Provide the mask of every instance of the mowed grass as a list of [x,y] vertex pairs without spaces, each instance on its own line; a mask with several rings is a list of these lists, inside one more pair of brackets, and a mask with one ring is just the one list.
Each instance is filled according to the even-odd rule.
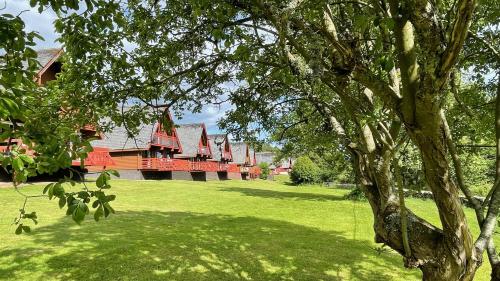
[[[79,227],[57,207],[57,203],[42,199],[36,199],[29,203],[29,210],[37,210],[40,222],[31,234],[16,236],[12,222],[23,199],[11,189],[0,189],[0,279],[15,280],[420,280],[420,271],[404,269],[401,257],[390,250],[377,250],[380,246],[373,243],[372,214],[367,202],[356,202],[342,199],[347,190],[316,187],[297,187],[288,185],[286,181],[234,181],[212,182],[162,181],[136,181],[114,180],[110,192],[118,196],[113,205],[118,213],[96,224],[90,215]],[[408,199],[408,206],[434,223],[439,224],[436,210],[431,201]],[[488,280],[489,269],[486,260],[475,280]],[[22,189],[27,193],[35,194],[41,191],[41,186],[29,186]],[[468,209],[469,222],[473,223],[473,213]],[[478,232],[475,223],[472,230]]]

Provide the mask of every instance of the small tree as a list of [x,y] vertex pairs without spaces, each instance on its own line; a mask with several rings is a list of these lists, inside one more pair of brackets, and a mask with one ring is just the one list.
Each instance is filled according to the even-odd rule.
[[296,161],[294,165],[290,174],[291,181],[297,184],[309,184],[314,183],[319,181],[321,174],[321,170],[309,157],[305,156],[300,156]]
[[258,165],[260,167],[261,171],[260,178],[263,179],[267,179],[270,173],[269,164],[265,162],[263,162]]

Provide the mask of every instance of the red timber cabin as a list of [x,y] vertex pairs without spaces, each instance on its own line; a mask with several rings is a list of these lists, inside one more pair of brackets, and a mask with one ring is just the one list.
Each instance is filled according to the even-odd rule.
[[[62,68],[62,64],[59,59],[63,53],[63,48],[54,48],[52,49],[46,49],[37,51],[37,59],[42,67],[36,74],[35,79],[39,86],[43,86],[53,80],[57,79],[57,74],[61,72]],[[94,146],[92,152],[90,152],[84,162],[84,166],[91,165],[100,165],[104,166],[113,164],[106,147],[98,147]],[[96,132],[95,127],[91,125],[87,125],[80,129],[80,132],[83,138],[100,138],[101,136]],[[71,166],[78,168],[81,166],[80,161],[73,161]]]
[[209,159],[209,161],[216,161],[218,164],[218,168],[217,175],[219,180],[225,180],[229,179],[228,172],[230,165],[229,163],[233,161],[231,145],[228,139],[227,134],[213,134],[208,136],[209,143],[212,150],[212,159]]
[[228,172],[228,178],[233,179],[253,179],[257,178],[260,174],[260,169],[256,165],[255,152],[247,143],[241,142],[237,142],[231,144],[233,159],[233,163],[229,165]]
[[114,163],[108,166],[94,165],[87,167],[89,172],[98,172],[104,169],[113,169],[120,172],[121,178],[128,179],[172,179],[172,170],[181,168],[175,167],[172,162],[174,154],[182,153],[182,147],[177,136],[177,132],[169,112],[165,111],[161,116],[166,120],[159,120],[153,124],[143,124],[140,128],[138,135],[130,137],[126,128],[121,126],[117,126],[110,132],[104,133],[101,139],[92,141],[91,143],[93,147],[104,147],[108,149],[110,157]]
[[276,174],[289,174],[291,171],[293,166],[294,160],[291,158],[284,158],[280,163],[274,170],[273,173]]
[[[57,74],[61,72],[62,68],[62,63],[60,62],[60,58],[63,53],[63,49],[59,48],[54,48],[50,49],[45,49],[37,51],[37,59],[41,67],[35,75],[34,79],[39,86],[43,87],[49,82],[57,79]],[[85,165],[95,164],[96,165],[108,165],[113,162],[109,156],[107,148],[101,147],[94,147],[94,151],[90,152],[85,162],[84,160]],[[93,126],[87,125],[80,129],[80,132],[83,138],[100,137]],[[22,143],[21,139],[14,139],[9,143],[12,145],[16,145],[28,149],[27,145]],[[8,150],[7,145],[7,141],[0,140],[0,153],[4,153]],[[73,168],[78,170],[81,165],[80,161],[73,161],[72,164]],[[55,177],[65,175],[67,171],[60,171]],[[36,155],[36,151],[27,151],[28,155]],[[36,177],[34,178],[45,179],[45,175]]]
[[179,140],[183,148],[182,153],[174,155],[174,157],[178,162],[183,161],[188,164],[187,169],[175,171],[173,171],[172,177],[173,179],[196,180],[219,180],[218,172],[222,170],[223,166],[220,166],[218,161],[207,161],[213,158],[212,148],[209,141],[205,125],[201,122],[196,124],[186,124],[178,125],[177,129]]

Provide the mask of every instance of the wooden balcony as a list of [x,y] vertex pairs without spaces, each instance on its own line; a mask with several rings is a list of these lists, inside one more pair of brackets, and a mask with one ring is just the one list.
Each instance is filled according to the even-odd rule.
[[169,136],[165,134],[159,133],[157,133],[153,136],[151,144],[157,146],[173,149],[179,149],[179,144],[178,146],[177,138],[173,136]]
[[229,168],[229,164],[221,163],[216,162],[218,163],[218,171],[223,172],[227,172]]
[[233,164],[226,164],[228,165],[227,170],[227,172],[234,173],[240,173],[241,171],[240,172],[240,168],[237,164],[231,163]]
[[[93,151],[89,152],[87,156],[87,158],[85,158],[84,165],[87,166],[97,166],[102,167],[115,165],[115,162],[111,156],[108,148],[100,147],[93,147]],[[81,161],[79,160],[73,160],[72,162],[72,166],[79,166],[81,165]]]
[[114,165],[115,163],[109,153],[109,149],[105,148],[94,147],[94,151],[90,152],[84,162],[86,166],[107,166]]
[[188,160],[180,159],[158,158],[142,158],[140,170],[159,171],[189,171],[190,165]]
[[218,162],[208,161],[191,161],[191,171],[197,172],[195,171],[206,172],[215,172],[219,171],[219,164]]
[[152,171],[176,171],[199,172],[210,172],[227,171],[229,167],[229,164],[227,164],[211,161],[191,161],[183,159],[154,158],[143,158],[141,162],[141,170]]

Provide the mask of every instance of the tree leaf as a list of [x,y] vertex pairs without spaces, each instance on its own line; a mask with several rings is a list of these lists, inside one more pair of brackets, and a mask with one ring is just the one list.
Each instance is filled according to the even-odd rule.
[[72,213],[72,217],[74,221],[78,224],[82,224],[81,223],[84,219],[86,214],[87,214],[88,209],[86,205],[83,201],[79,200],[78,201],[75,205],[75,207]]
[[27,233],[30,233],[31,232],[31,228],[29,226],[23,225],[22,228],[23,231]]
[[62,209],[66,204],[66,198],[63,196],[61,196],[59,200],[59,207]]
[[19,224],[15,231],[15,234],[18,235],[22,234],[23,228],[23,224]]
[[104,172],[100,174],[96,181],[96,185],[98,188],[102,188],[104,187],[106,183],[104,182],[106,182],[105,177],[105,172]]
[[99,221],[102,216],[104,216],[104,209],[102,205],[98,205],[100,206],[95,210],[94,217],[95,221]]
[[22,171],[24,168],[24,164],[21,158],[15,158],[13,161],[13,168],[17,171]]
[[43,194],[46,194],[49,189],[55,184],[53,183],[49,183],[51,184],[46,185],[43,191]]
[[28,156],[29,155],[22,154],[18,156],[26,163],[32,164],[34,163],[34,159]]
[[106,170],[108,173],[116,177],[120,177],[120,175],[118,171],[114,170]]

